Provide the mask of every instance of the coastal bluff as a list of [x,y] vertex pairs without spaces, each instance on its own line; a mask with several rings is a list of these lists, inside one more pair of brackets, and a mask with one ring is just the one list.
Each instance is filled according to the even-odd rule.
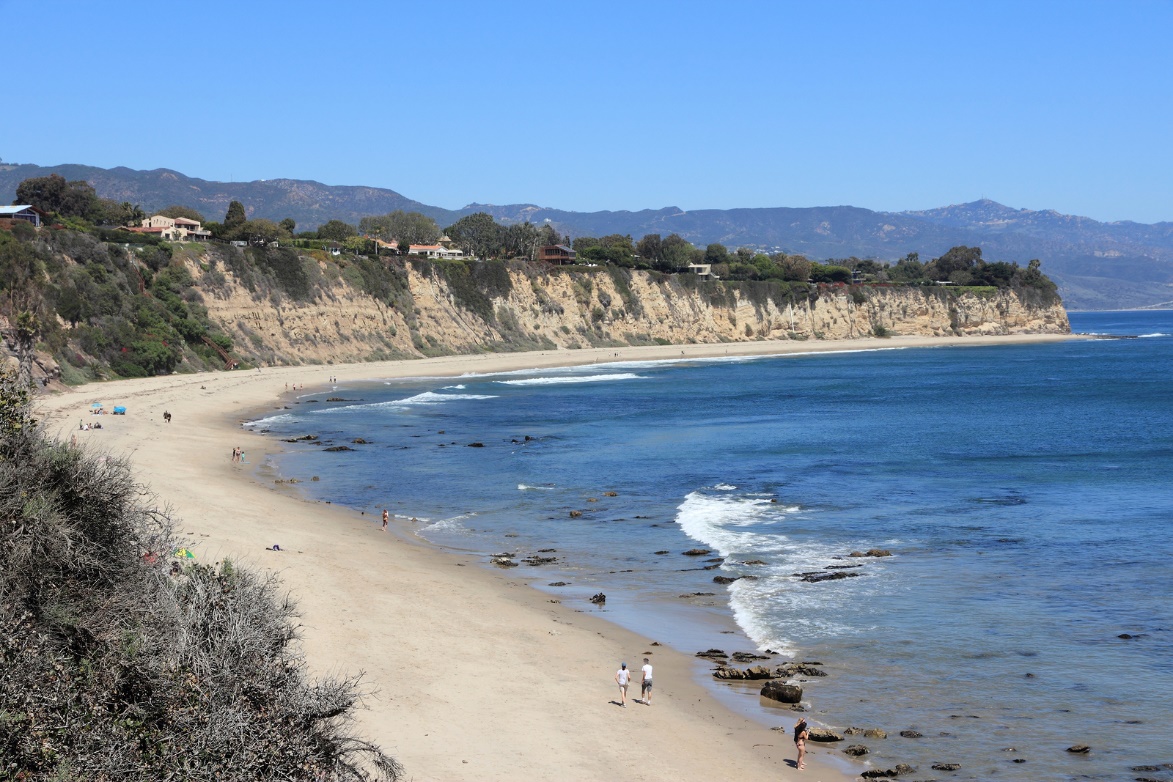
[[475,353],[778,340],[839,340],[879,336],[980,336],[1071,333],[1067,315],[1059,298],[1031,289],[801,285],[766,282],[731,282],[608,267],[553,267],[519,261],[489,261],[466,264],[396,259],[347,264],[346,259],[299,256],[312,285],[303,285],[295,297],[262,280],[244,279],[232,270],[243,268],[218,253],[188,254],[184,259],[210,320],[232,338],[234,353],[253,364],[322,364]]

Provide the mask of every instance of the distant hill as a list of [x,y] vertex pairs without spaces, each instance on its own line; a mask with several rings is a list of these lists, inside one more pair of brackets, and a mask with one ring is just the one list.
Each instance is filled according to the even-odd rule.
[[565,234],[582,235],[676,233],[701,246],[712,242],[804,254],[817,260],[853,256],[892,261],[914,250],[928,259],[958,244],[982,246],[986,259],[1025,262],[1038,257],[1045,272],[1059,283],[1064,300],[1070,309],[1118,309],[1173,305],[1173,223],[1141,224],[1127,221],[1106,223],[1047,210],[1014,209],[988,200],[921,211],[879,212],[855,207],[767,208],[684,211],[674,207],[636,211],[571,212],[525,204],[499,206],[474,203],[456,211],[420,203],[389,189],[355,186],[330,186],[311,181],[286,179],[227,183],[191,178],[173,170],[138,171],[122,167],[0,165],[0,203],[12,202],[17,184],[25,178],[58,173],[67,178],[91,181],[100,196],[139,204],[148,211],[180,203],[197,209],[209,219],[222,219],[230,200],[242,201],[250,217],[292,218],[305,230],[335,218],[355,224],[362,217],[400,209],[428,214],[444,227],[467,214],[485,210],[501,222],[549,222]]

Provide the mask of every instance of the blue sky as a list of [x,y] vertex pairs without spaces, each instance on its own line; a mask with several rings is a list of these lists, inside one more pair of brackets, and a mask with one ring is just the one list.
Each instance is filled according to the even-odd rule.
[[34,17],[2,33],[6,80],[0,156],[5,162],[170,168],[201,178],[237,181],[283,177],[389,188],[426,203],[453,208],[475,201],[500,204],[526,202],[572,210],[848,205],[891,211],[928,208],[988,197],[1012,206],[1143,222],[1173,220],[1173,8],[1171,0],[1116,2],[572,2],[266,2],[0,2],[3,18]]

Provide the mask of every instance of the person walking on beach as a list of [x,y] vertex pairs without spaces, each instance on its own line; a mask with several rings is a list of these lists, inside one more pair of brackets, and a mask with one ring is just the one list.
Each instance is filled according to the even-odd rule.
[[800,717],[794,728],[794,741],[797,749],[796,768],[799,770],[804,770],[805,766],[806,742],[809,737],[809,729],[805,717]]
[[653,675],[653,667],[650,663],[649,658],[643,658],[643,665],[641,669],[642,676],[641,683],[641,696],[643,704],[650,706],[651,702]]
[[382,531],[387,531],[389,522],[389,513],[387,509],[384,509],[382,513]]
[[624,661],[620,668],[616,673],[614,678],[619,687],[621,698],[621,706],[626,709],[626,697],[631,674]]

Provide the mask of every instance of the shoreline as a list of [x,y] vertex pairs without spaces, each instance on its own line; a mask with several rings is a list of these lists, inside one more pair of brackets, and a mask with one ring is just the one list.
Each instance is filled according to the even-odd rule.
[[[479,355],[360,364],[268,368],[258,372],[204,373],[87,385],[36,403],[48,430],[131,458],[137,478],[174,510],[177,532],[190,539],[201,561],[225,558],[278,571],[303,613],[303,647],[312,672],[348,675],[364,669],[366,689],[377,691],[358,715],[359,731],[399,759],[414,779],[596,779],[604,775],[628,779],[739,777],[837,780],[850,778],[865,767],[817,744],[802,775],[786,764],[795,754],[790,739],[727,707],[694,677],[695,658],[661,646],[598,615],[576,611],[520,578],[481,567],[477,555],[444,550],[404,531],[382,536],[376,519],[346,508],[305,499],[292,487],[261,482],[267,456],[280,450],[276,443],[239,425],[283,404],[285,382],[320,389],[325,374],[347,380],[424,377],[600,363],[1060,341],[1081,337],[1072,334],[991,337],[858,339],[838,342],[737,343]],[[620,659],[636,661],[648,652],[657,668],[656,708],[611,706],[615,688],[611,676]],[[104,429],[78,433],[71,423],[95,401],[128,405],[128,416],[103,416]],[[244,469],[228,460],[231,447],[243,443],[252,457]],[[164,409],[175,417],[170,425],[161,420]],[[276,541],[285,551],[264,551]]]

